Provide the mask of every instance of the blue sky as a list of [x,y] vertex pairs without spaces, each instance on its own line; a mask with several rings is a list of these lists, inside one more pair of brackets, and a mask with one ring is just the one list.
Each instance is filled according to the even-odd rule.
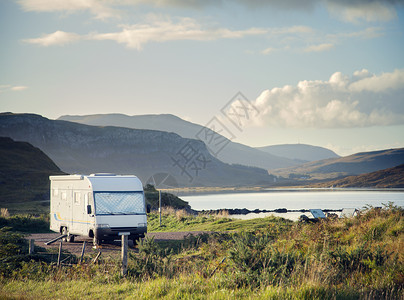
[[[404,147],[404,6],[402,1],[347,1],[323,0],[291,1],[271,0],[161,0],[157,1],[135,0],[6,0],[0,2],[0,111],[37,113],[52,119],[68,114],[123,113],[130,115],[170,113],[204,126],[216,116],[236,140],[251,146],[261,146],[283,143],[305,143],[328,147],[342,156],[356,152],[397,147]],[[238,92],[242,93],[256,111],[240,129],[230,122],[223,109]]]

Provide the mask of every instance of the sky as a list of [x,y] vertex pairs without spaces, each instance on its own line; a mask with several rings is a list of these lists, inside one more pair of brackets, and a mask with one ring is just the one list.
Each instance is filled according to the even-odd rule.
[[255,147],[277,144],[303,143],[326,147],[341,155],[349,155],[357,152],[404,147],[404,1],[354,0],[155,0],[1,0],[0,8],[0,112],[35,113],[54,120],[65,114],[76,115],[107,113],[121,113],[129,115],[156,114],[173,114],[192,122],[213,127],[234,141]]

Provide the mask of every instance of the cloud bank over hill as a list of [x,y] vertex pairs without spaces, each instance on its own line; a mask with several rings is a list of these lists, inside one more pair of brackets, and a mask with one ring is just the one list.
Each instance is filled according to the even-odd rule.
[[340,72],[334,73],[328,81],[314,80],[307,80],[301,81],[295,86],[287,85],[283,87],[263,91],[259,97],[255,100],[254,105],[260,112],[254,122],[259,125],[267,125],[290,128],[310,128],[317,127],[321,128],[358,127],[404,124],[404,70],[396,70],[390,73],[385,73],[378,75],[373,74],[364,68],[363,70],[354,72],[352,76],[345,75]]

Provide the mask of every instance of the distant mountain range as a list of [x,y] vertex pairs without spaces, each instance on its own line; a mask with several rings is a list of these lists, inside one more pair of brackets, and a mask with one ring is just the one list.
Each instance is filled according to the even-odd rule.
[[[264,169],[243,166],[237,164],[229,165],[212,156],[203,142],[193,139],[183,138],[177,134],[161,131],[108,126],[93,126],[59,120],[50,120],[35,114],[22,114],[0,113],[0,136],[10,137],[17,141],[27,141],[36,147],[4,138],[1,164],[3,177],[0,181],[0,187],[11,178],[3,174],[22,174],[22,178],[31,178],[26,173],[28,169],[36,169],[30,165],[48,160],[47,163],[40,163],[48,171],[42,184],[47,184],[47,175],[63,173],[57,166],[66,172],[88,174],[98,172],[113,172],[123,174],[134,174],[140,177],[145,184],[151,176],[169,174],[176,179],[179,186],[248,186],[257,185],[268,186],[297,183],[301,180],[316,179],[329,179],[372,172],[404,164],[404,148],[361,153],[345,157],[340,157],[310,162],[297,166],[274,170],[274,175],[278,176],[277,180]],[[270,151],[274,153],[306,160],[323,155],[336,156],[336,154],[324,148],[298,144],[296,145],[282,145],[263,147],[264,151]],[[171,119],[174,124],[184,125],[183,121],[178,121],[176,117],[169,115],[163,116],[141,116],[140,120],[147,120],[156,127],[163,126],[165,120]],[[40,152],[47,158],[37,158],[33,156],[18,156],[17,145],[33,148],[33,153]],[[201,126],[193,124],[194,128],[206,130]],[[33,198],[40,198],[44,196],[40,192]],[[233,143],[231,147],[236,150],[239,144]],[[16,183],[16,189],[21,189],[20,183]],[[300,149],[297,156],[293,149]],[[3,190],[2,196],[7,195],[7,191]],[[260,150],[254,149],[259,153],[265,153]],[[253,149],[242,145],[241,154],[244,147]],[[11,160],[13,154],[17,159]],[[30,183],[21,183],[25,186]]]
[[339,180],[331,181],[323,183],[319,183],[311,186],[312,187],[327,187],[350,188],[404,188],[404,163],[402,165],[395,167],[355,176],[349,176]]
[[[146,115],[130,116],[122,114],[98,114],[94,115],[74,116],[67,115],[62,116],[58,119],[82,124],[100,126],[114,126],[138,129],[146,129],[173,132],[185,138],[198,139],[204,141],[211,154],[226,163],[264,168],[268,170],[299,165],[304,162],[299,157],[300,148],[296,146],[296,151],[293,151],[291,146],[287,154],[289,155],[282,155],[274,154],[269,151],[264,151],[238,143],[232,141],[206,127],[186,121],[176,116],[168,114],[154,115]],[[336,154],[331,151],[323,151],[320,158],[328,158],[335,157]],[[311,146],[307,145],[307,152]]]
[[359,175],[389,168],[404,164],[404,148],[398,148],[378,151],[359,153],[344,157],[329,159],[306,163],[300,166],[276,170],[273,173],[280,176],[289,176],[292,174],[303,177],[310,177],[314,179],[336,178],[351,175]]
[[64,174],[48,156],[39,149],[26,142],[17,142],[7,137],[0,137],[0,202],[27,201],[49,199],[49,175],[60,175]]
[[44,152],[64,171],[68,173],[81,173],[86,174],[100,172],[113,172],[121,174],[134,174],[140,177],[144,183],[152,176],[158,173],[165,173],[170,174],[176,178],[179,185],[184,186],[211,186],[268,185],[275,180],[266,170],[253,167],[226,164],[211,155],[203,142],[197,140],[183,138],[176,134],[161,131],[134,129],[108,126],[104,127],[87,125],[59,120],[50,120],[38,115],[30,114],[23,114],[1,113],[0,118],[0,136],[6,136],[18,141],[26,141],[39,148]]
[[341,157],[334,152],[326,148],[304,144],[283,144],[279,145],[274,145],[263,147],[257,147],[256,149],[278,156],[287,158],[295,160],[299,160],[303,162],[308,162],[315,161],[332,158],[336,158]]

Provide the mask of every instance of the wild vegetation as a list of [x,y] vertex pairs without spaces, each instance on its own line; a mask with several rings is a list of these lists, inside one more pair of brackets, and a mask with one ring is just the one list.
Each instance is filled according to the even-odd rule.
[[[172,210],[163,215],[163,223],[172,230],[181,230],[187,228],[214,230],[215,233],[186,237],[183,241],[159,242],[148,237],[139,243],[137,252],[133,251],[130,255],[127,277],[120,276],[119,261],[101,260],[94,265],[88,257],[83,265],[74,263],[69,266],[57,267],[53,259],[27,256],[27,243],[21,234],[3,227],[0,232],[0,298],[77,298],[118,298],[151,299],[159,298],[176,299],[189,298],[200,299],[267,298],[280,299],[403,299],[404,285],[403,245],[404,239],[404,209],[390,204],[380,209],[369,207],[355,218],[327,220],[312,224],[299,223],[277,218],[258,219],[247,221],[235,221],[222,216],[194,216]],[[154,213],[149,217],[151,228],[157,230],[158,215]]]
[[[172,207],[178,209],[185,209],[190,210],[191,208],[188,203],[189,202],[184,201],[178,197],[173,194],[165,192],[161,192],[161,203],[162,207]],[[146,199],[146,203],[150,205],[153,210],[158,209],[159,205],[159,194],[158,190],[156,190],[154,186],[150,184],[147,184],[144,188],[145,197]]]

